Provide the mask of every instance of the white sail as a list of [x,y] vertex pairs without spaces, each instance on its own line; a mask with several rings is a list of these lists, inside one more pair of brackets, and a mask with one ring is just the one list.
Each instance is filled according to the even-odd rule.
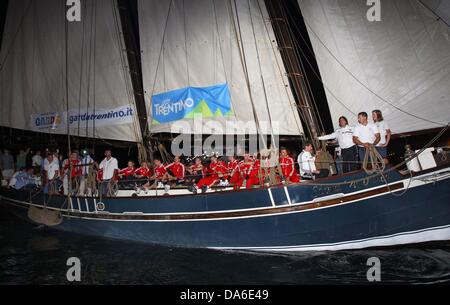
[[[81,1],[81,22],[68,22],[67,45],[68,106],[66,102],[66,39],[65,28],[66,12],[69,8],[64,0],[18,0],[10,1],[5,28],[0,60],[5,65],[0,68],[0,125],[14,128],[61,134],[67,133],[67,114],[70,113],[70,133],[77,136],[129,141],[140,141],[141,136],[136,119],[135,106],[130,94],[131,88],[128,70],[123,69],[128,66],[120,33],[121,27],[115,0],[91,0]],[[51,121],[56,117],[56,122]]]
[[[447,124],[450,119],[450,30],[448,26],[450,17],[450,1],[412,1],[403,0],[381,1],[380,21],[369,22],[367,15],[373,5],[366,5],[366,1],[341,0],[337,1],[319,0],[299,0],[299,4],[306,23],[326,91],[328,101],[335,126],[339,116],[344,115],[356,124],[356,113],[363,111],[370,112],[375,109],[381,109],[393,132],[400,133],[436,128]],[[373,8],[369,14],[376,13]],[[438,21],[437,15],[444,19]]]
[[[146,102],[150,115],[152,99],[154,95],[186,87],[206,87],[221,84],[227,84],[230,92],[233,116],[224,118],[220,117],[203,119],[203,126],[216,122],[234,121],[244,123],[253,127],[251,132],[244,130],[243,124],[233,131],[225,130],[218,131],[207,129],[213,133],[236,134],[256,132],[256,122],[260,122],[260,131],[269,135],[273,129],[275,133],[286,135],[298,135],[303,132],[284,67],[264,2],[256,0],[223,1],[219,0],[139,0],[139,15],[144,87],[146,92]],[[173,132],[174,122],[164,124],[150,125],[151,133]],[[183,119],[192,127],[196,119]],[[194,128],[179,130],[183,133],[193,133]],[[247,70],[250,89],[248,88],[245,70]]]

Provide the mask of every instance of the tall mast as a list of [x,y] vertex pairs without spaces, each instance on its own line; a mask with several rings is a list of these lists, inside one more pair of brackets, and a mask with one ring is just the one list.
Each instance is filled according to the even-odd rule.
[[281,54],[290,81],[296,98],[298,111],[307,133],[316,150],[320,144],[317,138],[324,130],[319,123],[318,115],[316,111],[317,108],[312,99],[305,80],[303,65],[294,41],[293,34],[288,23],[286,9],[281,2],[284,0],[265,0],[266,5]]

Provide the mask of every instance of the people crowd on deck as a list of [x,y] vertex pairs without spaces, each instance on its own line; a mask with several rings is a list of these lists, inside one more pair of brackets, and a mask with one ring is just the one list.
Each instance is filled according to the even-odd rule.
[[47,149],[43,157],[40,150],[21,150],[15,158],[7,148],[0,155],[0,164],[2,183],[11,188],[31,190],[41,187],[45,194],[53,194],[90,196],[94,194],[96,186],[100,185],[99,191],[104,195],[111,195],[111,186],[116,183],[129,188],[135,189],[137,194],[162,187],[167,195],[172,187],[185,186],[193,193],[205,192],[214,187],[232,187],[236,190],[243,188],[250,189],[256,187],[297,183],[303,180],[312,180],[359,170],[368,148],[373,146],[387,163],[387,150],[391,137],[391,132],[380,111],[375,109],[372,113],[373,124],[369,122],[367,113],[361,112],[358,116],[358,125],[354,127],[350,126],[346,117],[339,117],[339,127],[334,133],[317,138],[322,141],[334,140],[337,145],[335,156],[331,156],[324,146],[315,153],[312,143],[304,142],[302,152],[298,155],[296,164],[290,151],[283,147],[279,149],[271,146],[251,155],[248,151],[240,158],[229,156],[221,158],[216,155],[210,156],[208,163],[201,157],[194,158],[192,162],[183,162],[182,156],[175,156],[173,162],[165,164],[159,159],[154,159],[151,165],[144,161],[138,167],[131,159],[125,168],[120,169],[118,160],[112,156],[112,151],[108,148],[104,154],[104,158],[99,164],[91,156],[88,150],[70,152],[65,159],[59,151],[51,152]]

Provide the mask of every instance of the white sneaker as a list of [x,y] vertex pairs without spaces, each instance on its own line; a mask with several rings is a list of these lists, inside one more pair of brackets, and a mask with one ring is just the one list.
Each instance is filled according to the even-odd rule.
[[164,188],[166,194],[169,194],[170,189],[170,185],[165,185]]
[[225,181],[221,181],[219,184],[219,186],[225,187],[230,185],[229,184],[228,180],[223,180]]

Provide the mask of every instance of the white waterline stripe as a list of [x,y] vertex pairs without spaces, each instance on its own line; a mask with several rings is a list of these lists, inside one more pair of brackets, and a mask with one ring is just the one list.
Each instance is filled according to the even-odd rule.
[[253,251],[272,252],[276,252],[315,251],[339,250],[348,249],[356,249],[381,246],[385,246],[416,243],[432,241],[441,241],[450,240],[450,225],[442,226],[413,231],[403,232],[385,236],[380,236],[359,240],[341,242],[328,244],[306,245],[272,247],[210,247],[211,249],[220,250]]

